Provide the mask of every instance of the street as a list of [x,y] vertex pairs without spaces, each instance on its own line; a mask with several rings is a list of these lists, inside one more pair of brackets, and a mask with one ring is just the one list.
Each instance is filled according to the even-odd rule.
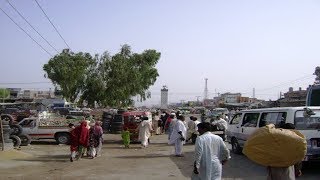
[[[105,142],[103,146],[103,151],[102,156],[94,159],[87,159],[86,157],[73,163],[69,161],[69,146],[65,145],[56,145],[55,142],[48,142],[40,141],[32,143],[31,145],[22,147],[19,153],[27,153],[29,157],[9,159],[0,154],[0,179],[113,179],[117,180],[128,179],[190,179],[193,168],[193,159],[194,145],[189,144],[185,145],[183,149],[185,157],[177,157],[173,156],[173,146],[167,145],[167,135],[155,135],[151,137],[151,145],[147,148],[141,149],[140,144],[131,144],[130,149],[124,149],[121,143],[120,134],[104,134]],[[236,155],[231,153],[232,158],[223,168],[223,180],[239,179],[249,180],[266,179],[266,168],[255,164],[249,160],[243,155]],[[303,171],[303,176],[297,179],[313,180],[320,179],[319,163],[317,166],[311,166],[307,169]]]

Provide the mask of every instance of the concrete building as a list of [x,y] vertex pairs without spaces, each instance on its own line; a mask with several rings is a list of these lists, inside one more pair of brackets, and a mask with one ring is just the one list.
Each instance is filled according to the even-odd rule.
[[6,89],[10,91],[10,98],[15,99],[16,97],[17,99],[20,92],[21,92],[21,88],[8,88]]
[[40,99],[53,98],[54,96],[54,92],[50,90],[48,91],[44,91],[28,90],[23,90],[18,94],[18,98],[25,99]]
[[294,91],[292,87],[290,87],[288,92],[284,93],[284,98],[278,100],[279,106],[282,107],[290,107],[301,106],[305,106],[307,93],[307,90],[302,90],[302,89],[300,86],[298,90]]
[[168,107],[168,90],[167,86],[163,86],[163,88],[161,90],[161,103],[160,105],[161,109],[167,109]]
[[228,93],[221,94],[221,98],[224,103],[239,103],[239,99],[241,98],[241,93],[234,93],[226,92]]

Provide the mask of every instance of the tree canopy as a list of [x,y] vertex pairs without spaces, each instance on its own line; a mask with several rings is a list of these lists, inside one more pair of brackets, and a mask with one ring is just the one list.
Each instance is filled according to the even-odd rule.
[[54,85],[59,87],[64,98],[69,101],[74,102],[76,98],[80,95],[81,91],[84,87],[84,83],[88,74],[90,66],[94,63],[92,56],[88,53],[84,53],[80,52],[78,53],[74,53],[68,50],[63,50],[63,52],[57,55],[50,59],[48,63],[43,66],[43,69],[46,73],[46,77],[50,79]]
[[316,75],[315,82],[315,84],[320,84],[320,66],[317,66],[315,69],[314,75]]
[[95,101],[104,106],[121,107],[133,104],[131,97],[139,95],[142,101],[151,96],[147,91],[150,86],[154,84],[159,75],[155,66],[160,58],[161,54],[155,50],[146,50],[141,53],[133,53],[129,45],[123,45],[118,53],[117,53],[112,56],[106,51],[101,55],[96,55],[93,57],[88,53],[84,53],[82,52],[75,54],[71,52],[63,52],[57,55],[48,62],[43,68],[46,73],[48,78],[57,86],[59,86],[64,97],[68,100],[73,101],[78,97],[80,97],[80,102],[87,101],[89,106],[93,106]]
[[1,99],[8,98],[10,95],[10,91],[9,90],[4,88],[0,88],[0,97]]

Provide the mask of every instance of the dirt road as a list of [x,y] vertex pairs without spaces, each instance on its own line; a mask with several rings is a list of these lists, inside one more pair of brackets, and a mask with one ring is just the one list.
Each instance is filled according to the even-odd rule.
[[[190,163],[184,163],[186,159],[191,158],[191,153],[186,154],[188,157],[179,158],[172,156],[173,147],[166,144],[166,135],[152,136],[150,148],[141,149],[140,144],[132,144],[130,149],[124,149],[121,143],[120,135],[105,135],[105,142],[103,146],[103,152],[102,156],[94,159],[90,159],[84,158],[79,161],[69,162],[69,146],[63,145],[56,145],[53,141],[52,143],[42,142],[36,142],[26,147],[22,147],[21,151],[32,155],[32,157],[12,160],[2,160],[0,163],[0,179],[83,179],[187,179],[191,175],[186,171],[182,171],[178,168],[184,168],[190,170],[192,167]],[[186,152],[191,152],[194,148],[191,146],[186,146]]]
[[[84,158],[79,161],[69,162],[69,146],[63,145],[57,145],[53,142],[37,142],[27,147],[23,147],[20,151],[31,155],[31,157],[16,158],[15,160],[4,159],[0,157],[0,179],[80,179],[101,179],[120,180],[128,179],[132,180],[139,179],[162,179],[177,179],[181,180],[190,179],[192,170],[194,145],[185,145],[183,149],[185,156],[181,158],[172,156],[174,147],[167,145],[167,135],[152,136],[150,148],[141,149],[139,144],[132,144],[130,149],[124,149],[121,143],[120,135],[108,134],[105,137],[105,142],[103,146],[103,152],[102,156],[94,159],[90,159]],[[223,171],[223,179],[250,179],[255,180],[262,179],[266,179],[266,173],[265,168],[254,164],[245,157],[241,155],[232,155],[232,160],[225,165]],[[318,179],[315,177],[320,177],[320,173],[316,171],[310,171],[302,179]]]

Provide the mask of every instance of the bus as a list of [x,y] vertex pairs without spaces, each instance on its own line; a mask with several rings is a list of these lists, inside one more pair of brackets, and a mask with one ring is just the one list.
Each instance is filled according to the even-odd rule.
[[306,101],[306,106],[320,106],[320,85],[315,85],[308,88],[308,89]]

